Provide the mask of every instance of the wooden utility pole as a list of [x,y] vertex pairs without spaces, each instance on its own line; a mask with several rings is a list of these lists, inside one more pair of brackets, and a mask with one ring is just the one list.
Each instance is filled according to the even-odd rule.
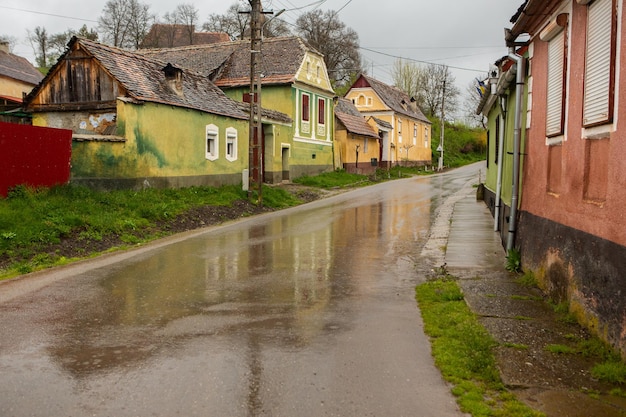
[[444,141],[445,119],[445,101],[446,87],[447,71],[447,67],[444,73],[442,93],[441,110],[441,119],[440,138],[440,142],[438,150],[440,150],[440,154],[438,166],[438,170],[441,171],[444,166]]
[[260,75],[261,53],[261,17],[262,9],[261,0],[249,0],[251,7],[251,22],[250,26],[251,48],[250,83],[250,109],[249,132],[249,183],[248,196],[251,197],[251,190],[256,179],[256,184],[258,187],[258,204],[262,206],[263,160],[262,136],[261,97],[261,79]]

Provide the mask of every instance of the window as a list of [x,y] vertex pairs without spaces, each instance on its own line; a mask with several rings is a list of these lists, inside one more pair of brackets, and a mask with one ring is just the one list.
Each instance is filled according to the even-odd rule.
[[399,118],[397,123],[398,135],[398,143],[402,143],[402,120],[400,119]]
[[613,97],[615,85],[614,70],[615,66],[617,22],[614,0],[595,0],[589,4],[588,9],[586,55],[584,90],[583,125],[587,127],[612,122],[613,116]]
[[206,159],[213,161],[214,160],[218,159],[219,155],[219,144],[218,140],[219,132],[217,126],[213,125],[206,125]]
[[364,153],[367,153],[368,151],[368,138],[364,138]]
[[323,98],[319,98],[318,101],[318,124],[323,125],[325,124],[325,99]]
[[226,160],[233,161],[237,160],[237,156],[238,154],[237,150],[238,146],[238,142],[237,137],[238,137],[237,130],[233,128],[227,128],[226,131]]
[[302,97],[302,120],[306,122],[310,121],[310,96],[307,94],[303,94]]
[[416,145],[417,143],[417,139],[418,127],[416,123],[414,124],[413,145]]
[[429,147],[429,131],[428,127],[425,127],[424,130],[424,147],[427,148]]
[[548,41],[548,67],[547,71],[548,79],[547,86],[546,135],[550,137],[562,135],[564,131],[565,95],[566,90],[565,88],[567,65],[566,54],[567,56],[567,40],[566,31],[559,24],[554,24],[548,32],[542,34],[542,39]]

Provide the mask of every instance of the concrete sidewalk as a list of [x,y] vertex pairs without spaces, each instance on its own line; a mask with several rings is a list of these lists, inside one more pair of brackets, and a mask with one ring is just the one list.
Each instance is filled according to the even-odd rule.
[[431,263],[441,273],[443,269],[458,278],[467,303],[497,342],[496,355],[503,383],[521,400],[550,417],[586,417],[593,416],[614,417],[626,415],[626,399],[607,394],[613,387],[593,379],[590,372],[594,364],[591,359],[575,354],[554,354],[545,348],[550,345],[562,345],[576,347],[578,342],[589,337],[585,330],[556,314],[539,289],[522,286],[517,282],[519,276],[505,271],[506,255],[498,235],[493,229],[493,219],[484,202],[476,200],[476,190],[468,184],[443,204],[431,231],[430,238],[422,253]]

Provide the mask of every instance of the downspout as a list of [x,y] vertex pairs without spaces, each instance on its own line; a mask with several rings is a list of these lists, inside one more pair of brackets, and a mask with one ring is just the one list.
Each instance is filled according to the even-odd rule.
[[517,69],[516,80],[516,99],[514,112],[514,138],[513,161],[513,177],[512,186],[511,209],[509,219],[509,230],[506,249],[508,253],[514,246],[517,224],[517,217],[519,194],[520,172],[520,155],[521,139],[522,107],[522,98],[524,86],[524,58],[516,53],[514,47],[511,47],[508,55],[516,64]]
[[497,177],[495,210],[494,217],[494,231],[496,232],[500,230],[500,220],[499,222],[501,205],[502,182],[503,168],[504,140],[506,128],[506,118],[507,106],[506,104],[507,100],[506,96],[501,96],[500,99],[501,114],[502,122],[500,126],[498,141],[498,156],[497,154],[498,162]]

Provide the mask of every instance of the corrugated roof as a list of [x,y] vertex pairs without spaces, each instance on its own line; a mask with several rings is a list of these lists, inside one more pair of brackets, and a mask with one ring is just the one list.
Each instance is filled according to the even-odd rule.
[[339,98],[335,107],[335,114],[339,121],[344,125],[348,132],[355,134],[376,138],[378,138],[377,132],[367,123],[363,116],[349,99]]
[[385,104],[395,112],[421,121],[426,123],[431,124],[430,120],[426,117],[408,94],[401,90],[365,75],[361,75],[369,85],[376,93]]
[[22,57],[0,50],[0,76],[6,77],[26,83],[35,86],[43,79],[43,75],[26,59]]

